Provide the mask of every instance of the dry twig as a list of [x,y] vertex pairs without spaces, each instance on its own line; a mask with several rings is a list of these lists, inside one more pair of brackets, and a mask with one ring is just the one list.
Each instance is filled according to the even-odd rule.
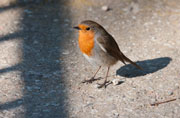
[[160,104],[171,102],[177,100],[175,97],[174,99],[166,100],[167,101],[157,102],[149,105],[154,106],[158,106]]

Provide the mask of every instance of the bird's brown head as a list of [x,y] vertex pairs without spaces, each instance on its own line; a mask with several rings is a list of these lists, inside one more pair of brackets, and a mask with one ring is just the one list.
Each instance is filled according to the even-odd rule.
[[74,27],[75,29],[79,30],[79,45],[82,52],[88,55],[92,54],[91,53],[91,51],[94,46],[94,38],[96,34],[97,33],[102,32],[100,31],[105,29],[97,23],[93,21],[87,20],[86,21],[82,21],[78,26]]
[[83,21],[77,26],[73,28],[79,30],[79,33],[87,34],[92,33],[99,33],[105,31],[105,30],[102,26],[95,22],[90,20],[87,20]]

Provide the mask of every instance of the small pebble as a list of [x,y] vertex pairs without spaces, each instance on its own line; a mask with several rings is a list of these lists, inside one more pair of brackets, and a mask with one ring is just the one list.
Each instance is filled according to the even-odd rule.
[[97,88],[100,86],[97,84],[95,84],[94,87]]
[[65,19],[64,22],[70,22],[70,20],[69,19]]
[[38,41],[34,40],[36,41],[33,41],[33,44],[38,44]]
[[55,60],[56,63],[60,63],[62,61],[58,60]]
[[53,22],[58,22],[59,20],[58,19],[54,19]]
[[134,13],[138,13],[140,11],[139,6],[137,3],[132,2],[130,5],[130,11],[132,11]]
[[110,10],[108,6],[102,6],[101,10],[102,9],[104,11],[109,11]]
[[69,53],[69,51],[65,51],[61,54],[66,55],[70,54]]
[[32,88],[28,86],[26,87],[28,91],[32,91]]
[[19,101],[16,103],[21,104],[22,104],[23,101]]
[[113,112],[113,116],[116,118],[120,117],[119,116],[119,113],[115,112],[114,114]]
[[29,14],[33,12],[27,9],[25,9],[24,12]]
[[113,80],[112,81],[113,85],[118,85],[123,82],[119,79],[115,79]]
[[99,89],[99,85],[100,86],[98,83],[94,85],[94,88],[97,88],[98,92],[104,91],[102,90],[104,89]]
[[93,106],[93,103],[87,103],[89,104],[85,105],[85,107]]
[[16,25],[19,24],[19,21],[14,21],[15,26]]
[[170,96],[174,94],[173,91],[169,91],[168,94]]

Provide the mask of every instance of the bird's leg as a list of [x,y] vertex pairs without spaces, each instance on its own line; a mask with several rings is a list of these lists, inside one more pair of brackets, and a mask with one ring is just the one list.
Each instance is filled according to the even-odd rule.
[[93,83],[91,82],[95,81],[100,79],[95,79],[96,74],[98,73],[101,67],[100,65],[99,67],[92,78],[91,76],[91,79],[82,81],[82,83]]
[[109,66],[105,77],[105,81],[101,84],[99,84],[98,88],[100,88],[105,87],[106,89],[107,84],[106,86],[107,80],[107,79],[110,67]]

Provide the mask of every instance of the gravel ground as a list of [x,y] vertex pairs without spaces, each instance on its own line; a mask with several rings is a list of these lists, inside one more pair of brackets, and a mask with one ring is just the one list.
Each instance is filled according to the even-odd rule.
[[[153,0],[68,0],[43,0],[45,1],[37,0],[4,0],[0,2],[0,88],[0,118],[95,118],[180,118],[180,77],[179,79],[180,68],[179,64],[180,60],[180,4],[180,0],[163,0],[159,1]],[[116,40],[123,53],[143,67],[145,71],[140,71],[130,65],[123,65],[120,61],[110,69],[110,75],[108,79],[114,83],[109,85],[106,89],[97,89],[97,83],[101,83],[103,79],[91,84],[82,84],[81,81],[90,78],[97,68],[88,63],[79,51],[77,43],[78,34],[71,27],[86,19],[94,20],[104,26],[107,30]],[[103,68],[96,77],[103,77],[107,69]],[[154,105],[156,103],[162,103]]]

